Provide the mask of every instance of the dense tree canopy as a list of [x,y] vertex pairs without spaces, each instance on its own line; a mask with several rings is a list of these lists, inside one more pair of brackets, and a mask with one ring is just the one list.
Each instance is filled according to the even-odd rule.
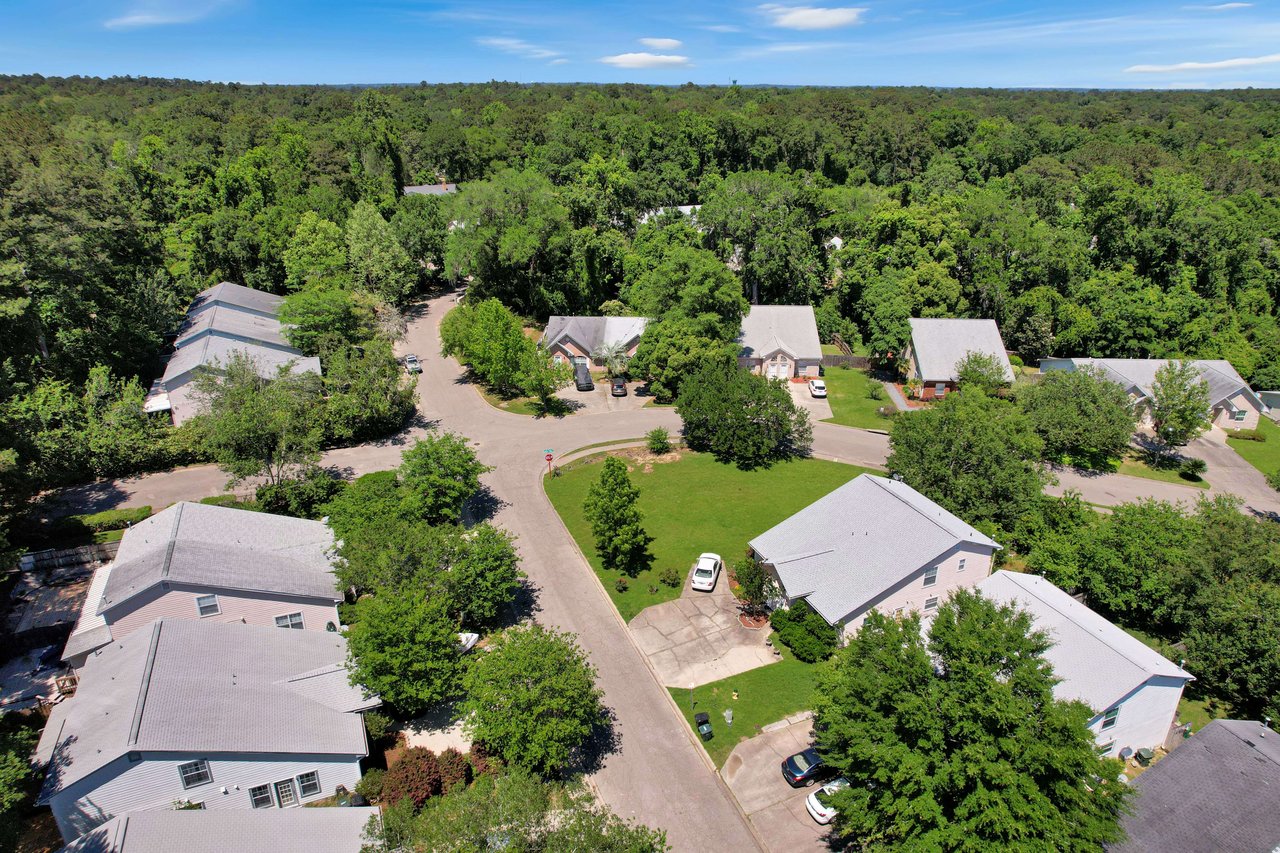
[[1074,371],[1049,371],[1038,382],[1019,390],[1018,402],[1044,443],[1046,457],[1057,459],[1068,456],[1077,463],[1090,464],[1123,454],[1130,441],[1138,420],[1126,392],[1118,383],[1105,379],[1097,369],[1086,368]]

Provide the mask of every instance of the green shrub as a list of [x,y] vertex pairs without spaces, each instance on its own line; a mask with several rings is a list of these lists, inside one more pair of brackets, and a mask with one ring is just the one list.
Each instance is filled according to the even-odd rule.
[[1270,486],[1280,492],[1280,468],[1278,470],[1267,475],[1266,476],[1267,481]]
[[473,777],[478,777],[484,775],[495,775],[499,772],[501,763],[499,758],[491,754],[482,742],[476,742],[471,745],[467,756],[473,771]]
[[77,535],[123,529],[147,519],[153,514],[151,505],[133,508],[108,510],[97,513],[65,517],[56,524],[57,532],[63,535]]
[[777,636],[799,660],[811,663],[826,659],[835,651],[840,632],[803,601],[798,601],[788,609],[774,611],[770,618],[770,622]]
[[674,566],[667,566],[659,573],[659,581],[663,584],[669,587],[676,587],[681,585],[682,579],[680,572]]
[[237,508],[243,508],[247,502],[241,502],[237,496],[233,494],[225,494],[221,495],[211,496],[200,499],[199,503],[206,505]]
[[1011,354],[1008,357],[1010,364],[1015,368],[1024,366],[1024,361],[1020,356]]
[[286,479],[277,483],[259,486],[256,491],[256,501],[262,512],[309,519],[317,519],[323,515],[318,509],[332,500],[347,486],[345,482],[329,475],[326,471],[317,467],[309,469],[296,479]]
[[871,380],[868,386],[867,393],[867,397],[872,400],[878,401],[885,399],[885,394],[883,386],[879,381]]
[[369,711],[364,714],[365,725],[370,740],[376,743],[387,739],[393,732],[394,721],[391,717],[378,711]]
[[657,427],[650,431],[646,435],[647,447],[650,453],[657,455],[665,454],[670,451],[669,433],[665,428]]
[[354,792],[362,796],[371,803],[375,803],[381,800],[386,775],[386,771],[378,768],[373,768],[366,771],[355,786]]
[[440,795],[443,789],[441,771],[437,757],[431,750],[420,747],[413,747],[406,750],[398,760],[387,770],[382,789],[383,796],[386,804],[393,805],[407,799],[411,801],[415,809],[420,809],[427,799]]
[[1237,430],[1228,430],[1228,434],[1229,438],[1243,440],[1258,442],[1265,442],[1267,438],[1266,434],[1256,429],[1241,429]]
[[618,593],[625,593],[629,587],[629,583],[626,577],[619,577],[613,586]]
[[1178,470],[1183,477],[1192,478],[1198,478],[1206,472],[1207,468],[1207,463],[1202,459],[1189,457],[1182,460]]

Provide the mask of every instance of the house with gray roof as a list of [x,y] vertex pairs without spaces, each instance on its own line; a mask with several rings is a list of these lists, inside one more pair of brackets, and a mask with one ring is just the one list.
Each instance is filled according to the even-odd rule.
[[598,365],[603,362],[594,356],[604,345],[614,345],[622,347],[628,359],[633,356],[648,322],[646,318],[638,317],[567,316],[556,315],[549,318],[539,344],[546,349],[556,363],[585,364],[594,362]]
[[64,648],[63,660],[78,671],[97,650],[122,639],[162,618],[239,623],[316,631],[335,631],[339,624],[337,605],[341,599],[333,572],[335,543],[332,531],[322,522],[181,501],[126,530],[114,559],[95,570],[78,621]]
[[333,632],[280,630],[271,627],[188,620],[160,620],[100,650],[80,671],[75,695],[54,706],[36,750],[36,760],[48,770],[39,802],[49,806],[65,840],[70,841],[126,813],[171,809],[178,803],[212,811],[288,808],[331,796],[340,785],[351,791],[360,776],[360,760],[368,753],[362,713],[379,705],[379,699],[350,684],[345,637]]
[[1046,633],[1054,645],[1044,654],[1060,681],[1054,688],[1058,699],[1081,701],[1095,712],[1089,723],[1103,754],[1126,757],[1140,749],[1164,746],[1174,724],[1185,684],[1194,676],[1041,577],[1001,570],[977,584],[983,596],[1003,604],[1013,604],[1031,615],[1035,628]]
[[774,606],[784,606],[803,599],[829,623],[854,634],[872,609],[891,616],[916,611],[929,617],[955,588],[974,586],[990,573],[993,553],[1002,546],[904,483],[863,473],[749,542],[752,551],[778,584],[780,594]]
[[741,348],[738,360],[740,366],[755,373],[778,379],[797,377],[815,378],[820,375],[822,352],[814,311],[810,305],[777,306],[773,305],[752,305],[743,320],[741,331],[737,340]]
[[[1258,393],[1254,392],[1227,360],[1188,360],[1207,387],[1210,407],[1205,414],[1215,426],[1230,429],[1257,429],[1260,415],[1269,412],[1269,407]],[[1169,359],[1074,358],[1043,358],[1040,363],[1041,372],[1057,370],[1073,371],[1085,368],[1096,369],[1103,377],[1123,386],[1135,407],[1141,411],[1145,422],[1150,423],[1149,407],[1157,372],[1170,363]]]
[[266,809],[250,811],[216,810],[166,810],[131,812],[113,818],[63,847],[61,853],[228,853],[361,853],[366,827],[381,814],[376,807]]
[[150,412],[168,412],[175,424],[180,424],[200,413],[200,402],[194,394],[194,379],[200,369],[216,370],[226,366],[237,356],[249,357],[259,375],[271,379],[283,368],[295,373],[321,374],[320,361],[289,345],[282,325],[277,317],[284,298],[224,281],[199,293],[190,306],[174,343],[174,350],[161,377],[155,381],[144,402],[144,410]]
[[1280,848],[1280,808],[1276,808],[1280,790],[1280,733],[1257,721],[1214,720],[1133,780],[1132,812],[1121,819],[1127,840],[1107,846],[1112,853],[1271,853]]
[[435,184],[415,185],[405,186],[403,189],[403,195],[417,195],[440,196],[450,195],[458,192],[458,186],[454,183],[441,181]]
[[1000,366],[1008,382],[1013,382],[1014,373],[997,326],[993,320],[980,319],[930,318],[910,318],[909,322],[911,337],[908,347],[902,356],[902,363],[907,365],[907,380],[919,380],[922,384],[921,399],[938,399],[958,386],[957,367],[967,355],[974,353],[991,356]]

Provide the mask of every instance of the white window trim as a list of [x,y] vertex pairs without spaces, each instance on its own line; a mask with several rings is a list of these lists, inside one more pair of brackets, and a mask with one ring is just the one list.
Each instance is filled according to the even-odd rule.
[[924,608],[925,612],[936,610],[939,604],[939,598],[933,595],[925,600]]
[[[221,615],[220,602],[216,594],[205,594],[196,596],[195,601],[198,617],[203,618],[211,616]],[[201,599],[212,599],[213,611],[208,613],[202,612],[205,606],[201,604]]]
[[967,558],[963,558],[959,560],[957,570],[959,572],[963,572],[966,567]]
[[1114,728],[1117,724],[1120,711],[1120,706],[1116,706],[1106,710],[1102,715],[1100,721],[1100,731],[1106,731]]
[[[295,777],[291,777],[271,784],[272,791],[279,808],[288,808],[299,807],[301,802]],[[293,795],[293,802],[287,805],[283,802],[283,798],[280,795],[280,786],[288,785],[292,791]]]
[[926,569],[923,575],[923,587],[930,587],[936,585],[938,580],[939,568],[938,566],[934,566]]
[[[259,809],[276,808],[276,803],[271,783],[261,785],[251,786],[248,791],[250,799],[251,809],[257,810]],[[255,804],[254,790],[264,790],[266,795],[266,802],[263,806]]]
[[[305,629],[305,618],[301,612],[295,612],[291,613],[278,615],[274,617],[275,623],[277,628],[294,629],[291,618],[297,616],[299,624],[297,629]],[[289,620],[289,624],[281,625],[278,620],[282,619]]]
[[[178,770],[179,778],[184,790],[187,790],[212,783],[213,778],[209,762],[205,759],[200,759],[195,761],[185,762],[178,765]],[[201,781],[188,784],[187,775],[182,769],[193,765],[197,765],[202,767],[204,774],[207,778]]]
[[[323,788],[319,778],[318,770],[312,770],[296,775],[295,780],[297,783],[297,792],[300,798],[308,798],[317,796],[323,793]],[[311,793],[304,793],[302,778],[309,775],[315,777],[316,790]]]

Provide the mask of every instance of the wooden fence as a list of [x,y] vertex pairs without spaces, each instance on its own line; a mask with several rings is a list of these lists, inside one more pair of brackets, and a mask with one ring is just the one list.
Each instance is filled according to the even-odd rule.
[[858,369],[869,369],[871,365],[871,359],[865,356],[843,355],[825,354],[822,358],[822,367],[846,367]]

